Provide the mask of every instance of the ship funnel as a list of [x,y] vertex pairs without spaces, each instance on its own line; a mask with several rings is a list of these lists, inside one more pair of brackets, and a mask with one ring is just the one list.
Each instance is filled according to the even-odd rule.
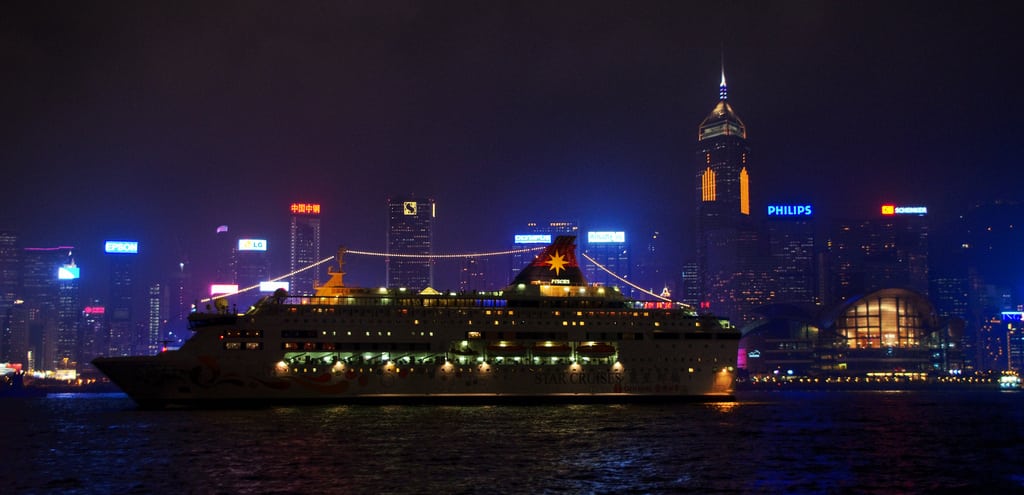
[[575,240],[577,236],[567,235],[557,237],[552,243],[533,259],[531,263],[521,271],[513,281],[512,285],[523,284],[538,284],[569,285],[582,286],[588,284],[578,265],[575,252],[576,248]]

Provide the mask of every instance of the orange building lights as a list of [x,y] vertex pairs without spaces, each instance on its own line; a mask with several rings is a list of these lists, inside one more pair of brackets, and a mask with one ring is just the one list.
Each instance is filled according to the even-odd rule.
[[715,173],[709,166],[702,175],[702,200],[705,202],[712,202],[716,200],[716,184]]

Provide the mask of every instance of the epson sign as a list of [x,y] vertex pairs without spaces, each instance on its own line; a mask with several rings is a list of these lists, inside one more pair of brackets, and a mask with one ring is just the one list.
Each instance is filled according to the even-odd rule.
[[808,204],[804,205],[769,205],[767,208],[767,216],[812,216],[812,205]]

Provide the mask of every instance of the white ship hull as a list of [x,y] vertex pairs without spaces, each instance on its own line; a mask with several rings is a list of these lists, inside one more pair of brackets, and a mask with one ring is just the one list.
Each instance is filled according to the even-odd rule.
[[[697,366],[624,366],[620,360],[632,361],[624,355],[613,363],[585,364],[566,362],[557,364],[527,364],[508,361],[498,363],[457,358],[437,364],[406,364],[388,363],[377,365],[307,363],[291,369],[280,366],[281,358],[271,356],[255,361],[233,359],[229,356],[184,356],[176,350],[153,357],[100,358],[94,363],[140,405],[151,407],[174,405],[199,406],[222,406],[311,402],[470,402],[594,401],[679,400],[719,401],[731,400],[733,376],[727,354],[735,355],[735,341],[722,344],[721,358],[693,358],[703,363]],[[656,355],[638,362],[676,361],[689,363],[691,359],[683,352],[658,360]]]

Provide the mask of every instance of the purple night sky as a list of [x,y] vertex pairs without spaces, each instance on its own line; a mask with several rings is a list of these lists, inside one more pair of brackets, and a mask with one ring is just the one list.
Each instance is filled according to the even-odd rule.
[[[137,239],[163,274],[183,255],[200,264],[217,225],[227,224],[240,235],[267,237],[284,252],[290,201],[322,203],[325,256],[341,243],[353,249],[378,250],[385,246],[386,196],[414,193],[437,199],[435,242],[439,253],[507,249],[511,235],[532,220],[572,219],[589,228],[666,233],[682,257],[689,253],[694,199],[694,154],[697,126],[716,103],[723,52],[730,102],[748,126],[754,211],[771,202],[811,202],[821,216],[872,216],[883,201],[927,205],[935,218],[952,218],[973,201],[1020,195],[1011,186],[1024,143],[1020,138],[1024,99],[1016,86],[1020,41],[1013,2],[670,2],[22,2],[7,7],[0,21],[2,88],[0,228],[18,231],[27,245],[73,244],[79,248],[85,277],[90,257],[99,258],[103,239]],[[378,285],[384,273],[356,275],[356,284]]]

